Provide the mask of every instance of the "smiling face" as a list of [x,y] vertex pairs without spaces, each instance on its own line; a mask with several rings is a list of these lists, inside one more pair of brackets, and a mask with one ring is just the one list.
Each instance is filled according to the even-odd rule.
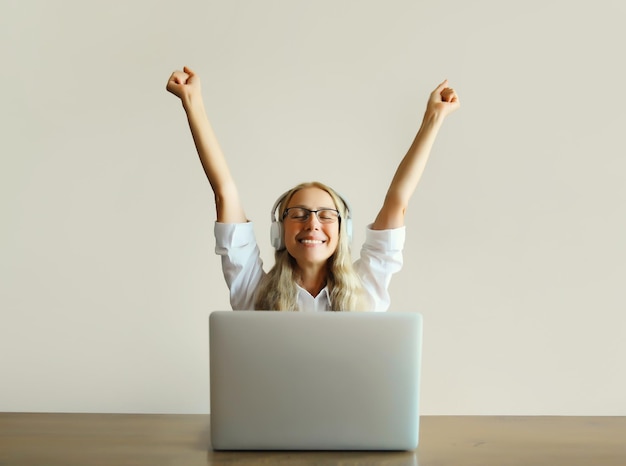
[[[339,220],[332,223],[321,223],[315,214],[311,214],[307,220],[302,222],[286,217],[283,221],[285,246],[289,253],[296,261],[300,267],[306,267],[323,265],[336,251],[339,239]],[[295,192],[289,201],[287,208],[298,207],[303,207],[310,210],[329,209],[337,209],[330,194],[324,190],[317,187],[307,187]]]

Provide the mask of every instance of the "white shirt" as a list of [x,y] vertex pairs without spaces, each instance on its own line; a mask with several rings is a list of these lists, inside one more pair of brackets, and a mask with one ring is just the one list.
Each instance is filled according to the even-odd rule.
[[[230,300],[233,310],[254,310],[255,293],[265,273],[251,222],[245,223],[228,224],[216,222],[214,229],[216,241],[215,253],[221,256],[224,276],[230,291]],[[405,227],[386,230],[372,230],[370,225],[366,230],[366,238],[360,253],[360,258],[353,264],[372,305],[371,311],[386,311],[391,303],[388,288],[392,275],[401,269],[403,262],[402,251],[405,239]],[[331,309],[330,296],[326,286],[315,298],[306,290],[298,285],[298,308],[302,311],[327,311]]]

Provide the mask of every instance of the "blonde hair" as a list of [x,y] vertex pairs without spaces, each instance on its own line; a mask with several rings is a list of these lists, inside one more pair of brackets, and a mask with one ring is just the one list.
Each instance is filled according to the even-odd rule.
[[[345,221],[340,221],[338,246],[327,262],[327,286],[329,291],[331,311],[346,311],[365,310],[366,300],[363,287],[360,280],[353,267],[350,249],[350,245]],[[297,263],[285,248],[275,252],[275,264],[259,285],[256,293],[255,306],[256,310],[265,310],[292,311],[297,310]],[[340,213],[340,218],[345,220],[348,216],[348,209],[342,198],[331,188],[319,182],[300,183],[285,195],[278,208],[278,220],[282,222],[282,216],[294,194],[301,189],[314,187],[326,191],[331,197]]]

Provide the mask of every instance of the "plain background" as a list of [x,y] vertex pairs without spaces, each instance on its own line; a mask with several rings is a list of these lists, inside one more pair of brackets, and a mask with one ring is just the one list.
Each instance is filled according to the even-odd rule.
[[422,410],[423,414],[626,415],[625,375],[626,181],[623,47],[626,42],[626,5],[622,0],[586,2],[552,1],[278,1],[68,1],[0,0],[0,39],[2,66],[0,81],[0,411],[208,413],[208,314],[230,307],[212,232],[215,215],[212,193],[197,158],[181,104],[164,90],[170,72],[188,64],[201,75],[208,112],[238,183],[249,219],[253,220],[267,267],[274,261],[269,242],[269,210],[278,195],[298,182],[317,179],[334,186],[352,202],[357,252],[365,225],[374,219],[396,167],[418,129],[429,92],[446,77],[459,93],[463,105],[443,126],[423,178],[408,210],[405,267],[392,281],[392,311],[421,311],[425,322]]

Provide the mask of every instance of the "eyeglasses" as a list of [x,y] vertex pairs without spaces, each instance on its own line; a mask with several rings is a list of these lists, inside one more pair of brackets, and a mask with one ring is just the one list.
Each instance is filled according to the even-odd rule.
[[322,223],[327,224],[336,222],[340,217],[339,211],[335,209],[326,209],[312,210],[302,207],[292,207],[286,209],[283,214],[283,219],[288,218],[288,219],[303,223],[307,221],[312,213],[316,214],[318,220]]

